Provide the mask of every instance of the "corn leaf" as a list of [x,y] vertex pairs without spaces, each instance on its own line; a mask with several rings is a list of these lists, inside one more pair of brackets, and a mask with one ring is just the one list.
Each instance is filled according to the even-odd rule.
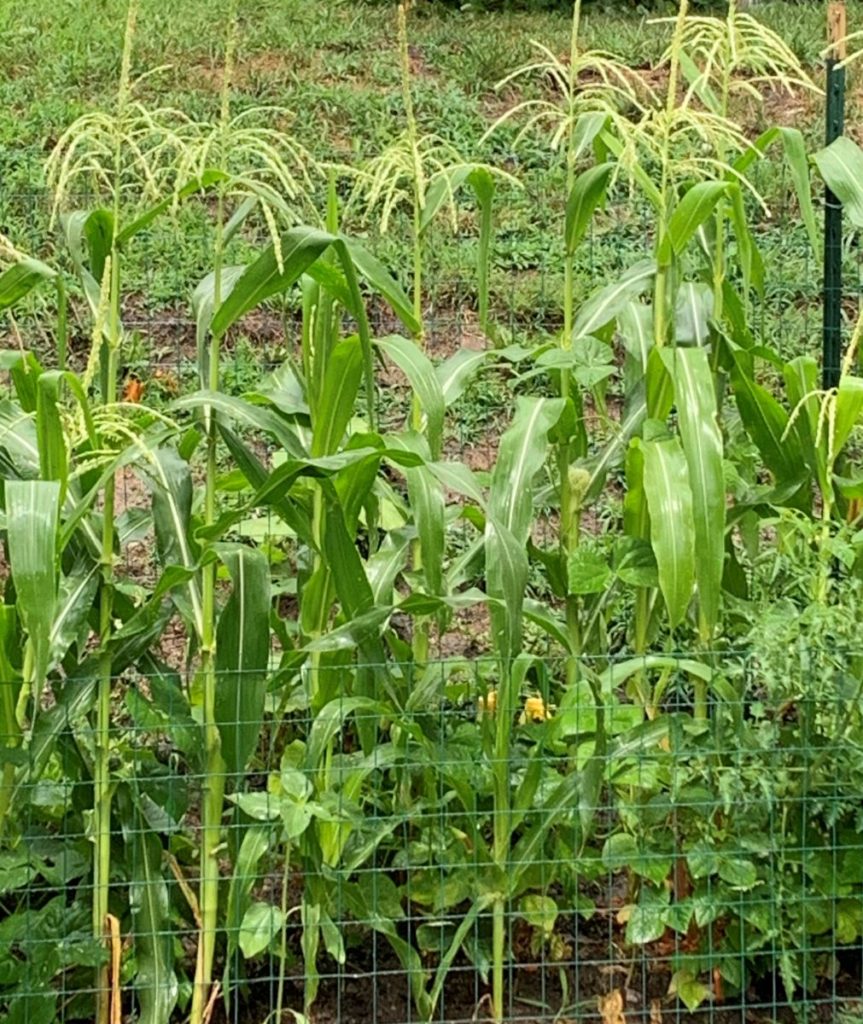
[[605,327],[618,316],[624,306],[646,290],[655,274],[655,263],[649,260],[639,262],[625,272],[618,281],[603,287],[584,303],[575,318],[572,335],[573,343],[582,337],[593,334]]
[[439,459],[442,445],[445,404],[443,390],[432,363],[416,343],[397,335],[393,335],[377,341],[378,347],[395,363],[408,379],[425,417],[425,432],[433,459]]
[[60,504],[62,505],[65,495],[69,468],[65,434],[60,414],[60,387],[65,375],[62,371],[45,371],[39,375],[37,382],[37,402],[36,417],[37,435],[40,457],[40,471],[42,479],[57,481],[60,485]]
[[57,600],[57,581],[58,571],[56,547],[59,515],[59,484],[54,481],[8,481],[5,488],[8,548],[13,580],[15,585],[18,611],[24,628],[27,633],[33,658],[34,698],[36,709],[50,664],[51,648],[51,631]]
[[857,227],[863,226],[863,150],[848,136],[842,135],[833,141],[830,145],[816,153],[813,159],[826,184],[840,201],[850,221]]
[[446,408],[450,406],[462,395],[477,371],[489,358],[488,353],[481,350],[461,348],[434,369]]
[[78,637],[86,623],[100,583],[99,564],[95,561],[89,562],[82,557],[73,567],[71,571],[60,580],[55,613],[50,632],[50,665],[55,665],[63,659],[70,646]]
[[269,297],[283,292],[298,280],[307,269],[334,241],[335,237],[311,227],[297,227],[283,235],[280,242],[281,261],[273,245],[267,247],[236,279],[212,317],[211,328],[214,335],[221,337],[239,318]]
[[362,353],[359,338],[353,337],[339,342],[333,349],[328,359],[312,430],[311,455],[317,457],[333,454],[337,451],[349,423],[354,414],[355,401],[362,381]]
[[680,348],[673,350],[663,350],[663,358],[674,380],[676,404],[680,434],[688,468],[692,494],[695,544],[698,555],[695,565],[699,599],[699,615],[705,637],[711,636],[718,622],[722,576],[724,564],[725,494],[722,435],[718,423],[714,380],[706,350],[702,348]]
[[[368,283],[370,287],[388,303],[410,333],[415,335],[420,333],[421,325],[414,315],[412,302],[398,283],[380,261],[357,241],[346,236],[340,236],[358,274]],[[311,272],[317,273],[314,267]]]
[[167,1024],[176,1005],[179,992],[178,980],[174,971],[173,936],[170,921],[168,888],[162,872],[162,846],[158,837],[149,826],[143,814],[138,813],[137,827],[129,832],[133,848],[129,856],[131,870],[129,902],[135,946],[136,972],[135,987],[138,1003],[138,1020],[143,1024]]
[[643,483],[650,519],[650,537],[657,563],[660,588],[665,600],[671,628],[677,626],[685,616],[692,594],[695,575],[695,530],[692,495],[686,458],[678,438],[641,441],[643,457]]
[[270,650],[269,627],[271,592],[269,563],[263,552],[244,545],[219,546],[217,551],[231,578],[232,586],[231,594],[219,617],[216,644],[216,668],[218,681],[215,704],[215,716],[221,739],[222,755],[229,773],[237,775],[243,772],[257,745],[263,718],[266,678]]
[[788,483],[800,479],[801,471],[806,465],[795,433],[786,433],[789,417],[777,400],[762,386],[754,381],[741,354],[735,353],[731,374],[735,400],[742,420],[747,432],[759,450],[766,465],[780,483]]
[[675,207],[658,249],[658,260],[660,264],[668,265],[675,255],[681,255],[697,231],[713,212],[721,198],[728,193],[729,183],[721,181],[703,181],[695,184],[689,189]]
[[594,213],[604,202],[608,184],[615,166],[613,162],[606,162],[587,169],[576,178],[567,200],[565,222],[565,242],[567,255],[574,255],[589,226]]
[[0,274],[0,312],[14,305],[41,283],[55,278],[56,274],[51,268],[37,260],[30,258],[26,258],[8,268]]
[[501,439],[497,461],[492,476],[485,532],[485,546],[487,593],[497,601],[490,605],[493,638],[496,650],[503,657],[512,657],[520,647],[523,605],[529,567],[526,548],[533,516],[534,480],[544,465],[549,432],[559,420],[564,408],[563,400],[519,397],[514,421]]

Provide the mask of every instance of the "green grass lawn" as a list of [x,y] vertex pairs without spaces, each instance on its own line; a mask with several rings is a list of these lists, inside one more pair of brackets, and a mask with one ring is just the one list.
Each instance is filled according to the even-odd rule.
[[[515,146],[518,123],[507,124],[486,141],[482,137],[492,120],[516,100],[533,95],[495,88],[500,79],[531,56],[531,40],[540,40],[558,54],[568,52],[568,12],[465,13],[420,1],[411,16],[411,55],[417,111],[423,128],[453,142],[465,156],[502,164],[522,178],[524,188],[507,192],[498,206],[495,281],[496,304],[515,326],[553,325],[560,287],[555,239],[562,211],[560,162],[540,138],[528,136]],[[400,131],[403,121],[392,3],[364,3],[357,0],[263,0],[242,3],[235,99],[237,109],[271,103],[291,110],[290,130],[318,158],[355,159],[377,153]],[[50,245],[45,203],[32,199],[44,189],[43,161],[60,132],[81,112],[110,105],[118,77],[126,0],[4,0],[0,12],[0,225],[20,245],[42,254]],[[141,83],[137,94],[145,103],[173,105],[194,118],[214,118],[218,107],[228,3],[223,0],[142,0],[134,63],[137,75],[160,68]],[[819,319],[810,310],[815,272],[812,256],[781,177],[767,172],[764,186],[772,207],[761,228],[772,298],[793,341]],[[140,287],[152,307],[184,306],[206,254],[198,223],[191,214],[164,236],[154,236],[144,263],[169,265],[156,279],[141,265]],[[585,44],[614,50],[635,68],[656,62],[668,37],[668,25],[652,23],[629,3],[587,5],[583,32]],[[650,220],[621,203],[598,220],[594,244],[584,252],[581,270],[584,290],[628,264],[650,244]],[[464,305],[471,290],[474,237],[472,211],[466,208],[459,236],[435,246],[429,297],[440,310]],[[798,54],[815,67],[825,34],[824,3],[765,2],[755,8],[761,18],[779,30]],[[805,129],[813,149],[821,138],[822,104],[769,97],[763,110],[751,103],[739,113],[748,130],[755,134],[776,116]],[[397,220],[388,238],[375,241],[380,254],[394,267],[404,265],[405,231]],[[863,0],[849,3],[849,26],[863,28]],[[853,126],[859,106],[852,101],[848,119]]]

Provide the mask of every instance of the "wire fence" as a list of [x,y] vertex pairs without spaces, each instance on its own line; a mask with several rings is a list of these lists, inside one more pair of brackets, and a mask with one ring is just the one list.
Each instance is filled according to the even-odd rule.
[[[225,775],[215,972],[220,992],[210,1019],[249,1022],[278,1019],[277,1009],[320,1021],[396,1024],[425,1020],[463,1024],[492,1016],[496,959],[503,970],[503,1018],[508,1021],[857,1021],[863,1008],[863,652],[807,649],[779,655],[747,651],[646,658],[535,659],[503,707],[499,664],[489,659],[331,668],[270,676],[266,715],[220,726],[254,730],[256,750],[244,772]],[[101,745],[91,701],[95,680],[56,680],[28,737],[2,737],[4,827],[0,857],[0,1011],[9,1022],[93,1020],[96,989],[105,982],[118,1020],[182,1019],[188,1011],[201,918],[198,888],[202,852],[201,801],[216,781],[204,762],[195,673],[130,673],[113,684],[109,746],[112,812],[108,943],[92,938],[94,819],[93,761]],[[217,685],[240,703],[249,678],[222,675]],[[495,946],[495,921],[502,921],[503,945]],[[370,672],[377,688],[359,690]]]

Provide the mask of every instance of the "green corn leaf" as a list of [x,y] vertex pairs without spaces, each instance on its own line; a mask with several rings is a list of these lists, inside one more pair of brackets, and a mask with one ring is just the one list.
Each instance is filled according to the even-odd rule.
[[410,545],[411,535],[409,530],[390,530],[375,554],[370,557],[367,564],[367,575],[375,604],[389,606],[393,604],[393,593],[396,579],[407,563],[407,558]]
[[815,472],[818,460],[815,439],[817,432],[820,404],[819,395],[818,364],[812,356],[800,356],[785,364],[783,372],[789,407],[796,412],[792,428],[797,435],[804,456],[811,469]]
[[306,453],[297,435],[296,429],[275,410],[261,406],[237,397],[207,390],[203,390],[176,400],[171,406],[172,410],[191,410],[198,411],[208,406],[227,419],[264,432],[272,436],[293,458],[305,458]]
[[425,193],[420,222],[420,234],[425,233],[444,205],[451,201],[460,188],[467,182],[475,168],[475,164],[462,164],[446,168],[433,175]]
[[810,242],[814,251],[820,255],[824,241],[818,231],[812,198],[809,162],[806,151],[806,143],[802,132],[796,128],[784,126],[777,129],[783,145],[785,158],[795,190],[802,219],[805,225]]
[[232,592],[218,620],[216,655],[217,684],[215,706],[215,716],[221,739],[222,755],[229,773],[237,775],[242,773],[256,748],[262,724],[270,648],[269,627],[271,592],[269,563],[263,552],[246,546],[220,546],[216,549],[231,578]]
[[439,458],[442,444],[445,403],[443,391],[433,365],[416,343],[402,337],[394,335],[377,341],[377,345],[399,368],[406,376],[419,402],[426,421],[425,431],[433,459]]
[[489,168],[480,165],[471,172],[467,179],[476,199],[479,215],[479,233],[477,249],[477,299],[480,327],[487,336],[492,330],[489,320],[490,292],[490,280],[492,265],[492,253],[494,226],[493,209],[496,186],[495,176]]
[[285,233],[281,239],[281,267],[274,246],[269,246],[239,275],[230,291],[224,296],[221,304],[212,316],[211,329],[214,335],[221,337],[241,317],[269,297],[283,292],[298,280],[307,269],[335,240],[333,236],[312,227],[297,227]]
[[320,392],[320,396],[313,429],[311,451],[313,458],[333,454],[337,451],[349,423],[354,414],[355,401],[361,384],[363,363],[361,345],[358,337],[339,341],[330,354]]
[[174,448],[162,447],[151,453],[151,459],[141,468],[150,489],[157,554],[163,567],[178,566],[188,574],[184,595],[174,592],[174,600],[193,625],[199,637],[203,635],[203,616],[198,582],[194,574],[199,554],[189,535],[193,486],[189,467]]
[[138,1020],[143,1024],[168,1024],[177,1001],[179,992],[178,980],[174,971],[173,938],[170,920],[168,888],[162,873],[162,849],[160,840],[147,823],[143,814],[138,814],[137,827],[131,831],[133,849],[128,853],[131,870],[129,902],[135,946],[136,971],[135,987],[138,1003]]
[[486,525],[485,536],[486,586],[489,597],[496,600],[490,606],[492,637],[496,653],[505,658],[514,657],[520,648],[524,596],[527,588],[529,564],[524,542],[520,543],[506,526],[489,516]]
[[12,265],[0,274],[0,312],[14,305],[41,283],[52,280],[56,278],[56,272],[46,265],[35,259],[27,258]]
[[754,235],[750,228],[746,213],[742,187],[735,183],[729,187],[730,205],[730,219],[737,241],[737,259],[741,269],[743,280],[744,295],[753,287],[762,299],[764,295],[764,263]]
[[735,400],[742,420],[747,432],[759,450],[767,467],[774,475],[779,483],[787,483],[799,480],[805,465],[797,437],[792,431],[786,435],[789,416],[772,395],[762,386],[756,383],[748,371],[746,360],[740,353],[735,353],[731,373]]
[[[375,609],[373,592],[367,576],[363,562],[346,526],[343,511],[333,495],[326,492],[324,520],[323,555],[342,609],[343,617],[347,620],[358,620]],[[373,686],[377,687],[378,683],[387,684],[386,655],[377,629],[359,637],[359,650]],[[365,748],[369,741],[371,733],[367,730],[362,739]],[[365,691],[376,695],[377,689]]]
[[463,495],[471,499],[481,510],[485,505],[485,497],[482,489],[474,473],[465,465],[461,463],[443,461],[428,463],[428,469],[445,487],[454,493]]
[[710,286],[696,282],[685,282],[678,291],[675,307],[675,340],[678,346],[692,345],[703,346],[708,345],[710,334],[710,321],[713,311],[713,291]]
[[8,548],[13,580],[15,585],[18,611],[32,650],[35,709],[39,707],[39,700],[49,667],[51,655],[51,631],[57,600],[57,536],[59,516],[59,484],[54,481],[8,481],[5,488]]
[[609,181],[616,165],[610,161],[590,168],[582,173],[576,178],[567,200],[565,222],[565,243],[567,256],[574,255],[589,226],[594,213],[604,202]]
[[[16,396],[21,409],[17,409],[14,405],[10,407],[18,413],[22,410],[26,413],[34,413],[36,408],[36,382],[44,369],[41,364],[31,352],[22,352],[18,350],[12,350],[0,349],[0,369],[9,372],[13,382]],[[8,400],[4,399],[4,406]]]
[[560,644],[563,649],[569,653],[575,653],[572,649],[572,639],[569,634],[566,623],[563,618],[556,615],[542,602],[531,599],[525,599],[523,610],[524,617],[538,626],[551,638]]
[[857,227],[863,226],[863,151],[849,136],[841,135],[828,146],[815,154],[813,159],[826,184],[842,204],[844,210],[852,224]]
[[690,659],[661,655],[649,655],[641,657],[618,661],[613,664],[599,676],[600,691],[607,697],[612,697],[625,683],[633,675],[646,672],[666,670],[677,670],[709,684],[714,681],[715,671],[704,663]]
[[40,455],[41,479],[57,481],[60,485],[60,505],[64,500],[68,477],[68,453],[66,445],[66,437],[60,414],[60,387],[66,375],[61,371],[46,371],[39,375],[37,383],[37,402],[36,415],[37,437]]
[[[216,303],[215,291],[216,277],[215,272],[210,272],[198,283],[192,294],[192,306],[196,323],[196,342],[198,377],[201,388],[208,388],[210,379],[209,368],[209,347],[207,343]],[[223,266],[220,272],[219,282],[221,302],[229,295],[246,269],[242,266]]]
[[608,472],[611,468],[621,462],[630,441],[640,429],[647,415],[647,402],[643,387],[639,389],[639,393],[634,395],[615,434],[588,465],[590,476],[586,487],[583,502],[594,501],[600,494]]
[[369,698],[353,696],[354,697],[338,697],[326,704],[317,715],[311,729],[307,743],[303,764],[308,773],[320,773],[321,779],[325,779],[325,754],[333,737],[341,730],[352,715],[362,718],[376,720],[390,714],[393,710],[387,705]]
[[682,446],[677,438],[640,442],[644,460],[643,483],[650,519],[651,542],[657,562],[660,588],[665,600],[671,628],[677,626],[685,615],[691,598],[695,576],[695,530],[692,493],[686,459]]
[[[162,213],[166,212],[178,202],[195,195],[202,194],[212,189],[218,184],[228,181],[230,176],[218,169],[207,169],[200,176],[190,180],[166,198],[154,204],[121,229],[117,236],[117,243],[122,245],[153,223]],[[232,222],[241,221],[251,210],[254,204],[247,201],[240,207],[241,215],[236,214],[231,218]],[[227,242],[236,227],[233,222],[226,228],[224,241]]]
[[83,222],[83,238],[86,244],[88,268],[96,282],[102,282],[106,264],[112,251],[115,231],[115,220],[113,214],[107,209],[95,209],[87,214]]
[[682,253],[701,226],[711,215],[720,199],[728,193],[729,183],[720,181],[705,181],[697,183],[690,188],[676,206],[672,214],[667,228],[659,244],[657,255],[658,262],[663,265],[670,264],[674,256]]
[[564,409],[564,402],[559,399],[549,399],[518,397],[513,422],[502,436],[497,459],[492,475],[489,499],[489,515],[510,532],[516,541],[526,545],[533,516],[533,485],[535,477],[543,467],[548,444],[548,433],[557,423]]
[[86,623],[99,587],[100,577],[98,562],[88,562],[82,558],[69,573],[60,580],[54,618],[51,626],[50,639],[50,665],[55,665],[62,661],[71,644],[77,639]]
[[419,539],[423,573],[428,594],[441,597],[444,593],[443,572],[443,563],[445,551],[445,498],[442,484],[426,463],[429,456],[428,446],[425,438],[410,431],[389,438],[393,448],[398,447],[421,457],[424,461],[420,465],[403,467],[408,486],[409,501]]
[[603,287],[587,300],[576,315],[572,335],[573,342],[584,336],[595,334],[614,320],[625,306],[648,288],[655,274],[655,263],[649,260],[639,262],[625,272],[618,281]]
[[489,358],[488,353],[481,350],[461,348],[436,367],[435,371],[445,405],[448,408],[463,394],[478,370]]
[[648,356],[654,344],[652,311],[649,306],[639,302],[629,301],[622,306],[617,317],[619,330],[627,352],[635,362],[640,376],[646,371]]
[[11,759],[10,752],[19,746],[21,739],[21,729],[16,713],[16,705],[21,685],[20,670],[20,654],[15,650],[19,645],[17,614],[14,606],[3,604],[0,608],[0,750],[5,763],[0,766],[0,808],[6,809],[10,806],[7,802],[14,783],[14,767],[7,759]]
[[[253,450],[222,423],[218,423],[219,431],[229,451],[251,487],[258,493],[266,484],[271,473],[261,462]],[[314,537],[310,517],[295,503],[284,498],[272,500],[271,506],[293,532],[302,540],[310,546],[314,546]]]
[[387,302],[411,334],[418,335],[421,330],[421,324],[415,317],[411,300],[381,262],[357,241],[346,236],[340,236],[358,273],[369,285],[377,293]]
[[425,466],[405,470],[410,505],[413,512],[419,537],[423,574],[427,591],[430,595],[442,595],[444,591],[443,578],[443,564],[445,549],[445,501],[442,485],[432,472]]
[[863,409],[863,379],[845,374],[841,379],[837,388],[835,422],[833,442],[834,450],[834,457],[838,457],[849,438],[852,430],[859,423]]
[[[226,918],[226,931],[229,949],[234,952],[238,945],[238,940],[241,924],[251,904],[251,892],[259,877],[259,866],[261,858],[267,853],[270,845],[270,830],[263,826],[253,825],[244,829],[228,891]],[[226,961],[226,971],[230,970],[230,956]]]
[[535,478],[544,465],[549,432],[559,420],[564,408],[562,400],[519,397],[514,421],[501,438],[497,462],[493,471],[485,532],[487,593],[501,604],[491,604],[492,631],[496,650],[504,657],[513,656],[520,647],[522,610],[529,568],[526,547],[533,518],[533,490]]
[[695,544],[698,555],[695,565],[699,599],[699,616],[704,638],[710,638],[718,622],[724,555],[725,511],[725,488],[723,466],[723,441],[718,423],[714,380],[707,351],[702,348],[679,348],[661,352],[674,381],[676,404],[681,439],[688,467],[692,498]]

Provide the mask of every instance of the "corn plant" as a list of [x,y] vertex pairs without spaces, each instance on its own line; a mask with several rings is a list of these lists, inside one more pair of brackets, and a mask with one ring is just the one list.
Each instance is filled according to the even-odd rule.
[[456,225],[456,194],[466,186],[474,193],[480,213],[480,231],[477,272],[480,327],[488,335],[490,331],[489,308],[489,281],[493,228],[493,203],[498,179],[517,186],[517,179],[499,169],[464,158],[454,146],[436,134],[423,134],[419,128],[413,98],[407,23],[409,1],[398,4],[397,19],[402,95],[406,125],[403,133],[363,169],[358,182],[366,217],[380,209],[379,226],[382,233],[387,232],[393,213],[402,205],[407,205],[411,213],[412,235],[412,278],[413,316],[419,327],[417,336],[421,341],[423,333],[423,269],[427,235],[435,219],[443,212],[448,212],[454,230]]

